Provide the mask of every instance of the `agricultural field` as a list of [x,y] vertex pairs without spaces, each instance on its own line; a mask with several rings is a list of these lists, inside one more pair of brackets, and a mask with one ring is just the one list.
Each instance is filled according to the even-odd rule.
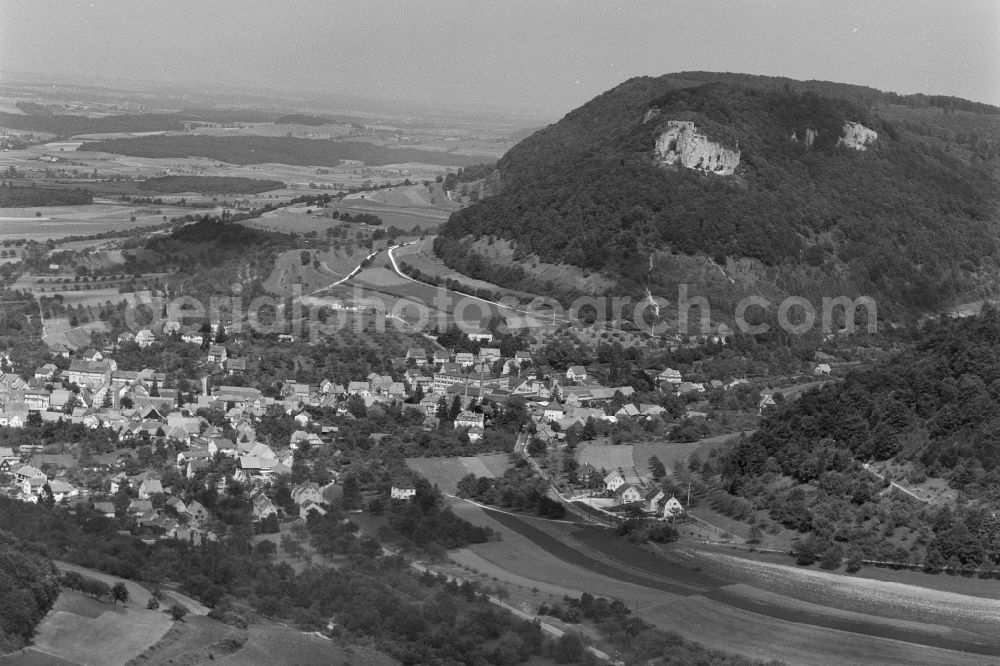
[[[665,558],[602,531],[486,511],[465,502],[460,515],[476,523],[488,525],[501,533],[502,539],[452,553],[451,559],[457,564],[515,587],[515,597],[532,599],[525,590],[530,584],[541,593],[556,594],[567,587],[575,595],[585,591],[618,599],[639,608],[639,616],[664,630],[677,632],[718,649],[732,650],[735,646],[751,656],[807,664],[828,664],[832,654],[838,663],[857,664],[962,664],[983,663],[983,653],[976,657],[957,651],[964,648],[1000,655],[995,638],[967,632],[942,632],[942,625],[949,626],[946,610],[934,621],[905,612],[896,618],[882,608],[880,594],[867,592],[868,582],[854,584],[858,594],[866,595],[866,604],[859,610],[831,608],[823,597],[811,600],[771,592],[771,585],[746,567],[742,572],[727,571],[729,577],[757,579],[757,585],[736,585],[701,570],[706,561],[698,555],[679,565],[677,557]],[[971,600],[971,608],[985,608],[990,602]],[[841,578],[829,573],[829,585],[840,585]],[[918,599],[925,593],[914,587]],[[792,577],[797,568],[786,567]]]
[[983,656],[933,648],[778,619],[743,609],[730,607],[703,597],[688,597],[677,602],[658,604],[641,613],[642,618],[659,627],[676,632],[689,639],[697,641],[708,647],[723,650],[737,650],[748,657],[809,666],[827,666],[832,663],[847,666],[867,666],[874,664],[905,666],[968,666],[984,664]]
[[0,241],[22,239],[43,241],[71,236],[93,235],[105,232],[126,230],[163,224],[166,218],[188,214],[192,210],[165,206],[152,207],[110,203],[96,203],[87,205],[22,208],[0,208]]
[[643,478],[648,476],[648,462],[650,457],[655,456],[664,464],[668,475],[672,474],[675,464],[679,462],[686,465],[692,456],[696,455],[703,461],[708,459],[711,451],[715,449],[725,450],[737,441],[739,433],[721,435],[704,439],[694,442],[644,442],[632,444],[632,452],[633,464]]
[[[604,443],[588,442],[580,442],[577,451],[577,460],[581,465],[589,463],[598,471],[603,470],[610,471],[621,468],[627,473],[635,466],[633,458],[633,445],[616,445]],[[641,467],[637,467],[640,473],[645,472],[645,464]]]
[[247,640],[248,632],[204,616],[187,615],[182,622],[175,622],[168,632],[156,643],[146,650],[139,659],[144,666],[159,666],[168,664],[203,663],[216,660],[239,649]]
[[52,318],[44,320],[44,334],[41,340],[51,347],[57,344],[62,344],[72,348],[86,347],[90,345],[91,332],[95,331],[106,332],[110,329],[105,321],[94,321],[75,327],[71,327],[68,318]]
[[349,194],[344,197],[343,202],[358,202],[362,201],[394,207],[409,208],[415,207],[432,208],[448,211],[458,210],[461,206],[449,199],[441,184],[432,182],[429,187],[422,184],[403,185]]
[[[274,294],[286,296],[291,295],[294,285],[300,285],[302,293],[307,295],[323,289],[344,278],[364,259],[365,254],[359,251],[349,256],[342,250],[331,252],[321,252],[309,250],[291,250],[280,254],[276,260],[274,269],[264,284],[264,288]],[[302,265],[301,256],[302,251],[309,251],[312,259],[308,264]],[[317,268],[314,262],[319,262]]]
[[457,492],[457,483],[460,479],[469,474],[491,477],[497,476],[493,470],[499,469],[500,465],[497,458],[507,459],[506,453],[497,455],[484,455],[469,457],[447,457],[407,458],[406,463],[413,470],[428,480],[432,485],[436,485],[442,492],[453,495]]
[[157,641],[170,629],[172,622],[166,612],[146,610],[140,586],[129,582],[130,599],[126,607],[117,606],[109,602],[96,601],[77,592],[62,590],[53,610],[39,625],[31,652],[71,663],[89,666],[109,666],[123,664],[140,654]]
[[328,209],[337,211],[341,213],[347,212],[353,216],[360,213],[367,213],[375,215],[382,219],[384,227],[394,226],[408,232],[419,226],[423,230],[433,229],[448,220],[450,212],[436,208],[418,205],[404,206],[395,206],[365,199],[356,198],[333,202],[328,205]]

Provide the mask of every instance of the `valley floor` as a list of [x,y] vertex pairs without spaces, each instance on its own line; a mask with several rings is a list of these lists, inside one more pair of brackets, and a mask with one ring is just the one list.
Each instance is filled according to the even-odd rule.
[[505,514],[457,500],[453,509],[471,522],[493,527],[503,538],[454,553],[451,560],[467,570],[508,585],[513,598],[526,608],[544,601],[587,592],[624,601],[646,621],[711,647],[793,664],[979,664],[1000,661],[1000,608],[991,600],[919,587],[779,565],[765,565],[726,554],[670,545],[660,553],[634,545],[603,530]]

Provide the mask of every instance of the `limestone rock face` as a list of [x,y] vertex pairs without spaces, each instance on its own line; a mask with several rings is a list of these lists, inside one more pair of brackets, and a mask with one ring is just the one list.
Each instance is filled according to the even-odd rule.
[[846,121],[843,130],[844,134],[838,142],[838,145],[844,145],[854,150],[865,151],[877,138],[877,132],[859,123]]
[[719,175],[732,175],[739,164],[740,154],[738,150],[731,150],[710,140],[704,135],[698,132],[692,122],[671,120],[656,141],[655,150],[656,157],[661,165],[677,165]]

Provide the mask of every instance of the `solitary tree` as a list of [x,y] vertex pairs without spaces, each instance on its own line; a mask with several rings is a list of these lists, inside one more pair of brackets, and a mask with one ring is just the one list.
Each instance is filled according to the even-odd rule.
[[176,621],[182,620],[184,616],[188,615],[188,609],[181,604],[177,603],[172,605],[170,609],[171,618]]
[[115,604],[120,600],[124,605],[128,602],[129,594],[128,589],[126,585],[123,581],[117,581],[111,589],[112,598]]

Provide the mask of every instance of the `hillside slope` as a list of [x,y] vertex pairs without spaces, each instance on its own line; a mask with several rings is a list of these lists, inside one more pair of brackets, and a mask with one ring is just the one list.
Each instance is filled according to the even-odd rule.
[[857,86],[738,75],[691,73],[628,80],[516,145],[498,164],[500,193],[454,214],[441,232],[453,258],[455,241],[487,237],[514,241],[517,259],[529,258],[609,274],[629,293],[647,288],[669,295],[686,276],[673,265],[672,255],[699,256],[733,272],[734,296],[758,291],[762,279],[782,293],[869,294],[907,308],[929,310],[973,294],[997,274],[997,155],[1000,151],[1000,109],[953,98],[903,97]]

